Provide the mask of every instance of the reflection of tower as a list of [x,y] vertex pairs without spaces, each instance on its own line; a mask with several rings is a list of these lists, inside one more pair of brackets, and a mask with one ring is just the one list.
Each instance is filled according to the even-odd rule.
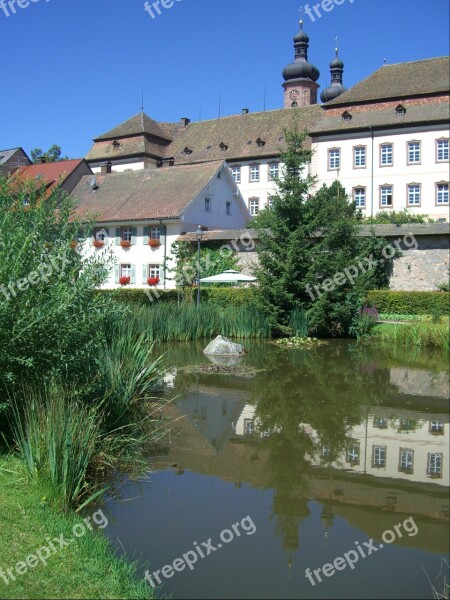
[[324,547],[327,547],[328,531],[333,525],[334,521],[334,515],[332,507],[326,504],[322,505],[322,510],[320,518],[324,534]]

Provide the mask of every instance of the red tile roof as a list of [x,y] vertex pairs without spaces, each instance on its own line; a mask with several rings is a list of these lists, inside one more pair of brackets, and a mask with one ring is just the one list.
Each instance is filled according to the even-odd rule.
[[35,182],[37,189],[44,185],[46,188],[45,197],[49,197],[53,189],[59,182],[63,183],[75,170],[83,161],[83,159],[75,159],[73,160],[59,161],[55,162],[34,164],[30,166],[20,167],[15,171],[11,177],[11,181],[18,187],[20,187],[27,182]]

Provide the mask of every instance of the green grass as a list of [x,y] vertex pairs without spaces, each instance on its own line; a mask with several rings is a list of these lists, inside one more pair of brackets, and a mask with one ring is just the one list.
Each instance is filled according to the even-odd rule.
[[258,309],[251,307],[237,306],[222,307],[204,302],[198,309],[195,304],[167,304],[159,303],[154,306],[135,309],[134,318],[140,329],[149,335],[153,339],[161,342],[180,341],[189,341],[214,337],[220,334],[226,336],[237,338],[269,338],[271,334],[271,329],[267,320]]
[[448,351],[449,349],[449,330],[448,323],[419,322],[410,324],[377,324],[373,327],[371,337],[382,342],[387,342],[392,345],[397,345],[427,347]]
[[[111,546],[102,534],[93,532],[80,537],[69,546],[50,556],[46,566],[40,563],[23,575],[16,575],[16,580],[7,585],[0,576],[0,597],[9,599],[24,598],[30,599],[55,598],[83,599],[88,598],[152,598],[151,588],[141,579],[137,577],[135,566],[115,557]],[[0,557],[0,570],[13,567],[43,546],[48,544],[47,536],[58,537],[62,534],[66,540],[73,538],[72,527],[77,523],[82,523],[82,519],[72,514],[66,515],[54,511],[45,500],[45,489],[28,480],[22,463],[14,457],[0,457],[0,546],[2,550]]]

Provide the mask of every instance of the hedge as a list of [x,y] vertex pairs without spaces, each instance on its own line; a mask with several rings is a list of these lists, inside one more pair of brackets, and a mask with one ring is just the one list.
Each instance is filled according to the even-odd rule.
[[441,314],[448,314],[450,305],[450,292],[415,292],[380,290],[375,291],[370,291],[367,296],[367,303],[371,306],[375,306],[380,313],[407,314],[430,314],[437,311]]
[[[95,293],[103,295],[110,296],[117,301],[131,304],[144,305],[152,304],[151,299],[155,302],[168,302],[177,303],[182,301],[192,303],[196,301],[197,291],[195,288],[187,288],[183,294],[181,290],[158,290],[150,289],[146,290],[138,289],[122,288],[113,290],[99,290]],[[234,306],[255,306],[256,290],[252,288],[212,287],[205,287],[201,289],[201,299],[202,303],[206,303],[210,302],[223,307]]]

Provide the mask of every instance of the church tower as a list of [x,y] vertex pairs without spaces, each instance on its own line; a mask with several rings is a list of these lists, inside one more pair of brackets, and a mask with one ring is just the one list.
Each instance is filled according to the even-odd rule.
[[330,64],[331,78],[331,85],[322,91],[321,95],[321,99],[323,103],[329,102],[344,93],[347,89],[343,84],[343,76],[344,64],[340,58],[339,59],[338,48],[336,48],[335,51],[336,55]]
[[315,66],[308,62],[308,57],[309,37],[303,30],[303,21],[300,21],[300,31],[294,38],[295,58],[294,62],[286,66],[283,72],[283,77],[285,81],[283,85],[284,91],[284,108],[290,108],[317,104],[317,91],[320,86],[316,83],[320,76],[320,72]]

